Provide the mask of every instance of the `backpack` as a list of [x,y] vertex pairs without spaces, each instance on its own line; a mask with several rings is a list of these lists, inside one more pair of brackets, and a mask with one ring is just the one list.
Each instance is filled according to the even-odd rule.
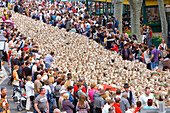
[[61,88],[61,86],[60,85],[56,85],[54,88],[54,97],[60,97],[60,92],[59,92]]

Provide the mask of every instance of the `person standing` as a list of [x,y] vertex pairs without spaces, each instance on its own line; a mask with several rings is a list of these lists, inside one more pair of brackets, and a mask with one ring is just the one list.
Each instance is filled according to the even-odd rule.
[[54,57],[53,59],[54,55],[54,52],[50,52],[52,53],[46,55],[45,58],[45,68],[50,68],[52,62],[54,62]]
[[151,66],[152,71],[157,65],[158,67],[158,58],[160,55],[160,51],[157,49],[156,48],[153,44],[151,47],[152,49],[151,56],[150,61],[151,59],[151,64],[152,68]]
[[14,97],[14,91],[18,89],[16,88],[19,88],[19,83],[20,79],[19,79],[17,71],[18,71],[19,67],[20,66],[16,65],[14,66],[13,77],[13,82],[12,83],[14,88],[13,95]]
[[7,98],[7,89],[4,87],[1,88],[0,101],[0,112],[4,112],[5,110],[5,113],[10,113],[9,106]]
[[121,109],[120,108],[120,98],[118,96],[115,100],[115,103],[113,103],[112,107],[115,107],[115,112],[118,113],[122,113]]
[[129,60],[131,56],[131,52],[129,48],[128,48],[126,44],[125,44],[123,49],[121,53],[121,55],[124,61],[125,60]]
[[154,96],[151,92],[149,87],[146,87],[145,89],[145,93],[141,95],[139,99],[141,102],[143,107],[148,105],[147,104],[148,99],[152,99],[154,103],[155,99],[155,97]]
[[40,93],[35,99],[34,106],[37,113],[49,113],[49,104],[47,98],[45,94],[46,94],[46,92],[44,88],[40,88]]
[[105,91],[103,89],[99,91],[98,91],[93,100],[94,103],[95,113],[102,113],[102,109],[104,108],[104,98],[103,100],[102,96],[105,95]]
[[87,101],[86,102],[86,97],[83,95],[81,95],[79,99],[76,107],[76,111],[79,113],[88,113],[88,110],[90,110],[90,107]]
[[134,107],[135,103],[135,102],[134,96],[131,90],[129,90],[130,86],[129,87],[128,83],[125,83],[124,85],[124,89],[126,89],[122,92],[124,93],[124,92],[128,94],[127,100],[128,100],[131,107]]
[[149,27],[148,38],[148,43],[150,49],[152,45],[152,31],[151,27]]
[[42,88],[42,83],[40,82],[41,78],[41,75],[39,74],[38,73],[37,78],[34,83],[34,89],[35,97],[37,97],[38,96],[40,92],[40,88]]
[[31,76],[27,76],[27,82],[25,86],[26,92],[27,97],[26,106],[27,113],[31,112],[30,111],[31,106],[31,102],[30,97],[33,96],[34,96],[34,83],[30,80],[32,80],[32,77]]
[[163,41],[162,39],[162,43],[158,46],[158,49],[159,51],[162,46],[165,52],[167,50],[167,46],[164,39]]
[[74,99],[71,93],[72,93],[73,89],[73,87],[72,86],[68,86],[67,88],[67,92],[65,92],[69,94],[69,99],[73,104]]
[[62,103],[62,111],[64,111],[68,113],[73,113],[74,106],[69,100],[69,94],[67,93],[66,92],[63,96],[64,99]]
[[125,113],[128,109],[132,108],[131,107],[127,98],[128,98],[128,95],[125,91],[122,95],[121,101],[120,102],[120,106],[122,113]]

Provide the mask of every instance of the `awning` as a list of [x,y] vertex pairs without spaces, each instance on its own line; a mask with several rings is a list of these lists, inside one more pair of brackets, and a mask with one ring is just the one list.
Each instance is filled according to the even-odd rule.
[[[158,5],[158,1],[156,0],[145,0],[145,5],[148,6],[157,6]],[[164,0],[164,4],[170,4],[170,0]]]

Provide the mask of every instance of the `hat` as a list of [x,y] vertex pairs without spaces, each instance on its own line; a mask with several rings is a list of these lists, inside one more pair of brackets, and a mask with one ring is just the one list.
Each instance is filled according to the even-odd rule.
[[130,87],[127,82],[126,84],[125,82],[124,87],[125,88],[129,88]]
[[105,90],[103,89],[99,91],[96,93],[99,95],[104,95],[105,94]]

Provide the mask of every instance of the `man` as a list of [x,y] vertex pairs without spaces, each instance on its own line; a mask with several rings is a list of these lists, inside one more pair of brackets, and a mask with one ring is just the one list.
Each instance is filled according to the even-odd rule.
[[151,64],[152,68],[151,66],[152,71],[157,65],[158,67],[158,58],[160,55],[160,51],[157,49],[156,48],[153,44],[151,47],[152,50],[151,55],[150,61],[151,59]]
[[77,94],[78,98],[82,95],[84,95],[87,99],[88,95],[82,91],[83,87],[84,87],[82,82],[78,82],[80,83],[77,83],[78,91],[77,89]]
[[147,103],[148,99],[153,99],[151,100],[155,101],[155,97],[154,96],[151,92],[149,87],[146,87],[145,89],[145,93],[141,95],[139,99],[142,103],[142,106],[147,106]]
[[28,60],[25,64],[25,66],[23,70],[23,71],[25,74],[25,78],[27,78],[27,76],[32,76],[32,71],[30,67],[29,68],[30,62]]
[[52,53],[46,55],[45,58],[45,66],[46,68],[50,68],[51,63],[54,62],[54,57],[53,59],[54,55],[54,52],[50,52]]
[[122,92],[124,93],[125,91],[128,95],[128,98],[127,98],[131,107],[134,107],[135,103],[134,95],[133,95],[132,91],[129,90],[130,86],[129,87],[128,83],[125,83],[124,85],[124,89],[126,89]]
[[96,95],[92,98],[94,98],[93,102],[94,102],[95,113],[102,113],[102,109],[104,108],[104,98],[103,100],[102,96],[105,95],[105,91],[103,89],[99,91],[98,90],[97,94],[94,94]]
[[42,88],[42,83],[40,82],[41,78],[41,75],[39,74],[38,73],[37,78],[34,83],[34,89],[35,97],[37,97],[38,96],[40,92],[40,88]]
[[128,95],[125,91],[122,95],[121,101],[120,102],[120,106],[122,113],[124,113],[129,109],[131,108],[129,103],[128,98],[127,100]]
[[73,104],[74,99],[71,93],[72,93],[73,89],[72,91],[73,87],[72,86],[68,86],[67,88],[67,92],[65,92],[69,94],[69,99]]
[[118,96],[115,100],[115,103],[111,106],[114,107],[115,107],[115,112],[118,113],[122,113],[122,112],[120,108],[120,98]]
[[152,107],[153,103],[153,100],[152,99],[148,99],[147,104],[149,106],[144,106],[144,109],[154,109],[156,108]]
[[116,29],[119,30],[119,22],[116,17],[115,22],[114,28],[118,28]]
[[2,95],[6,96],[7,94],[7,89],[4,87],[1,88],[1,93],[0,98],[1,100],[1,95]]
[[131,52],[129,48],[128,48],[126,44],[125,44],[123,49],[121,53],[121,55],[124,61],[125,60],[129,60],[131,55]]
[[6,97],[7,95],[7,89],[3,87],[1,88],[0,101],[0,112],[3,112],[4,110],[7,111],[9,110],[9,105]]
[[42,88],[40,89],[40,93],[35,99],[34,106],[36,111],[39,113],[49,113],[49,104],[47,100],[47,98],[45,94],[46,92],[44,88]]

